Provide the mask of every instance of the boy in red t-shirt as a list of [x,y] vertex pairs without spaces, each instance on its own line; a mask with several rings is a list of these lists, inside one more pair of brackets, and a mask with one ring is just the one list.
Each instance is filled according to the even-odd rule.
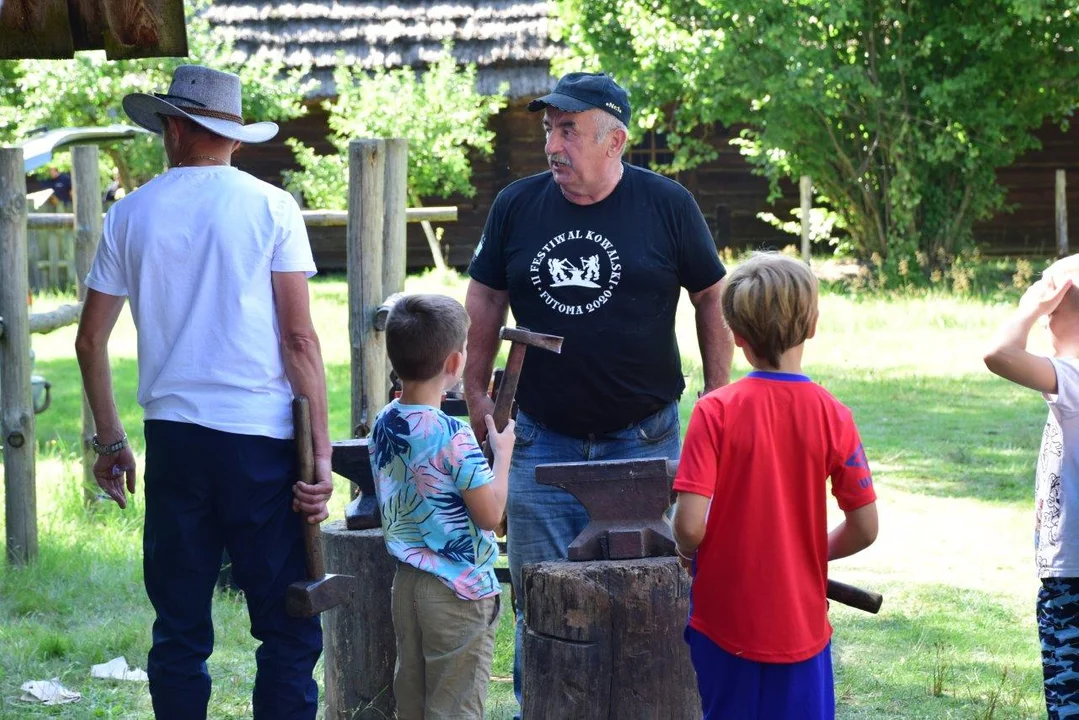
[[[877,513],[870,469],[850,410],[800,372],[804,342],[814,335],[818,316],[816,278],[803,262],[774,253],[757,253],[730,274],[722,293],[722,308],[735,340],[755,370],[739,381],[710,393],[698,401],[690,421],[674,486],[678,496],[672,525],[680,558],[694,576],[687,636],[705,717],[772,720],[834,718],[835,707],[826,594],[828,561],[854,554],[874,542],[877,532]],[[830,532],[827,528],[827,478],[846,519]]]

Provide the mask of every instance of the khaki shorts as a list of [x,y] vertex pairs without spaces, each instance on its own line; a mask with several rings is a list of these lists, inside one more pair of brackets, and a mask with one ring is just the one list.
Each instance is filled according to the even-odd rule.
[[500,595],[474,601],[460,599],[436,576],[399,562],[392,586],[392,613],[397,645],[394,687],[398,720],[481,720],[483,716],[500,610]]

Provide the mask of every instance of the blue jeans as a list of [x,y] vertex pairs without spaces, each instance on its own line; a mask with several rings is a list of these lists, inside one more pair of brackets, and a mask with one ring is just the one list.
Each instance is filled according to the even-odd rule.
[[536,484],[535,467],[540,464],[650,458],[657,457],[676,459],[680,456],[680,426],[677,401],[628,428],[582,439],[565,436],[541,425],[520,410],[516,419],[516,441],[509,476],[509,491],[507,505],[508,530],[507,547],[511,578],[517,599],[514,668],[514,690],[517,701],[521,701],[523,614],[524,596],[521,581],[521,568],[526,564],[565,559],[570,544],[589,522],[588,514],[575,497],[559,488]]
[[307,578],[301,517],[291,509],[292,487],[296,474],[296,455],[293,441],[220,432],[184,422],[146,421],[144,582],[156,615],[147,666],[154,716],[159,720],[199,720],[206,717],[211,685],[206,663],[215,642],[210,606],[224,548],[228,548],[235,582],[243,590],[248,606],[252,635],[261,642],[256,654],[252,712],[256,719],[315,720],[318,690],[312,672],[322,649],[320,618],[291,618],[285,612],[285,590],[290,583]]

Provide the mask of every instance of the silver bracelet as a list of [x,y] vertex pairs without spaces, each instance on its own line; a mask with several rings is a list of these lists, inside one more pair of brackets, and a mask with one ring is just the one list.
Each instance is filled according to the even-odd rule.
[[693,562],[695,559],[696,551],[694,551],[693,556],[686,556],[676,544],[676,552],[679,557],[684,560],[688,562]]
[[96,434],[92,437],[91,446],[97,455],[109,455],[117,453],[128,446],[128,437],[125,432],[120,439],[108,445],[101,445]]

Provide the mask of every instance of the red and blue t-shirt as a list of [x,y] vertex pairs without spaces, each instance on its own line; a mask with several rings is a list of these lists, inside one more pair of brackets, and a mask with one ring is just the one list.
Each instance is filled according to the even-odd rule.
[[688,427],[674,490],[711,497],[705,536],[698,551],[689,624],[725,650],[756,662],[797,663],[818,654],[829,642],[832,631],[827,615],[826,587],[828,572],[827,479],[842,511],[851,511],[876,500],[870,469],[850,410],[805,375],[757,371],[698,400]]

